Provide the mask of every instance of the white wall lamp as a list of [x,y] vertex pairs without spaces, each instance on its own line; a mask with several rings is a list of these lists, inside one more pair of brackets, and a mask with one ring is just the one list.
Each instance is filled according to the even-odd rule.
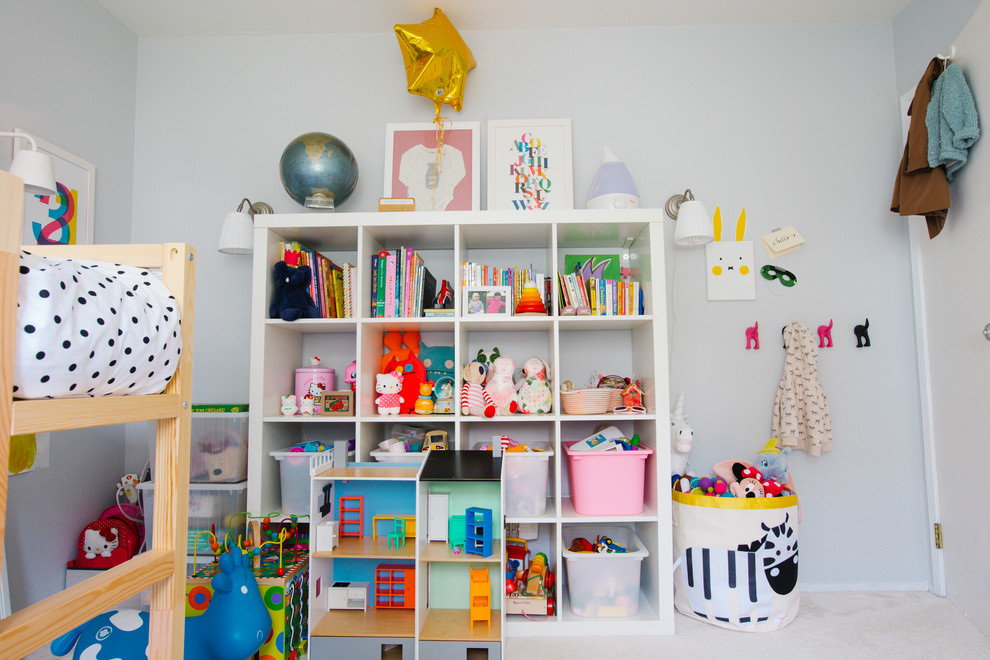
[[[228,213],[224,220],[219,241],[218,251],[222,253],[244,255],[253,254],[254,233],[253,220],[254,214],[269,214],[273,213],[272,207],[263,202],[252,203],[245,197],[240,203],[236,211]],[[244,211],[245,203],[248,208]]]
[[714,240],[714,234],[712,221],[703,203],[695,199],[690,189],[687,189],[683,195],[679,194],[669,198],[665,206],[665,213],[677,222],[673,239],[676,245],[688,247],[695,247],[704,245]]
[[37,145],[33,137],[25,133],[14,131],[16,132],[0,132],[0,136],[28,140],[31,149],[18,149],[13,156],[9,170],[10,174],[17,176],[23,180],[25,192],[36,194],[55,194],[56,186],[53,162],[51,156],[37,150]]

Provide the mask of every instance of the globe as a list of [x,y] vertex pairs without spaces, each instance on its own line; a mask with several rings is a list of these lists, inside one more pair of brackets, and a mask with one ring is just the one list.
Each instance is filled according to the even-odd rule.
[[313,208],[331,208],[342,203],[353,192],[358,180],[358,165],[352,152],[342,141],[330,134],[319,132],[310,132],[295,138],[284,150],[279,163],[281,181],[286,191],[293,200],[305,206]]

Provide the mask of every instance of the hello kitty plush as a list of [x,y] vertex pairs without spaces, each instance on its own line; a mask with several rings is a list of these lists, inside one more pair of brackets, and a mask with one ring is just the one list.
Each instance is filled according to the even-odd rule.
[[404,400],[400,393],[402,389],[403,379],[402,373],[398,371],[393,371],[386,374],[377,374],[375,391],[381,395],[376,398],[375,402],[378,407],[378,411],[380,415],[398,415],[400,412],[400,407]]
[[491,369],[485,389],[496,409],[496,415],[507,415],[515,413],[518,408],[515,389],[512,377],[515,369],[515,363],[511,358],[500,356],[491,361]]
[[84,532],[83,550],[87,559],[95,559],[99,553],[99,557],[111,557],[111,552],[119,546],[118,533],[117,528],[111,527],[105,530],[87,529]]
[[294,394],[281,396],[281,414],[285,416],[290,416],[295,415],[298,409],[296,402],[296,398]]
[[517,396],[520,412],[526,414],[543,414],[550,413],[552,409],[553,397],[547,375],[546,365],[542,359],[532,356],[523,363],[523,380],[519,382]]

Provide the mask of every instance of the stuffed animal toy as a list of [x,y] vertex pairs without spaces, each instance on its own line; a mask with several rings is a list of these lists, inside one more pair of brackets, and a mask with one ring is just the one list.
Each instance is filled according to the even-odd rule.
[[498,355],[491,363],[491,369],[485,386],[485,390],[495,406],[497,415],[509,415],[515,413],[518,407],[513,379],[513,374],[515,370],[515,362],[510,358]]
[[763,477],[759,470],[752,467],[746,467],[743,463],[737,462],[733,464],[732,468],[736,481],[730,484],[730,490],[734,497],[757,498],[762,498],[766,496],[763,482]]
[[517,397],[520,412],[526,414],[546,414],[552,411],[553,397],[548,377],[546,364],[541,358],[531,357],[524,362],[522,367],[523,379],[519,382]]
[[312,280],[312,274],[309,266],[294,266],[284,261],[278,261],[274,267],[275,289],[269,312],[271,318],[281,319],[285,321],[292,321],[302,318],[315,318],[319,316],[317,308],[309,292],[309,287]]
[[784,484],[788,484],[787,457],[792,451],[792,447],[786,447],[781,450],[777,448],[777,438],[771,438],[761,451],[757,454],[754,466],[759,469],[766,479],[777,481]]
[[402,373],[398,371],[394,371],[387,374],[377,374],[375,391],[381,395],[376,398],[375,402],[378,407],[378,411],[380,415],[396,415],[400,414],[400,407],[404,400],[401,394],[404,378]]
[[675,405],[675,409],[671,415],[671,431],[670,435],[671,451],[671,469],[673,474],[688,474],[688,459],[693,443],[694,431],[686,422],[686,417],[683,413],[684,397],[683,391],[679,396]]
[[495,416],[496,410],[494,403],[484,387],[484,383],[489,369],[476,359],[464,367],[462,371],[463,384],[461,392],[461,406],[462,414],[467,415],[481,416],[490,418]]
[[387,374],[393,371],[398,371],[403,375],[402,398],[399,414],[412,414],[418,397],[420,384],[428,379],[425,366],[418,356],[421,347],[420,334],[414,331],[405,332],[389,331],[383,338],[383,343],[386,349],[381,362],[381,373]]

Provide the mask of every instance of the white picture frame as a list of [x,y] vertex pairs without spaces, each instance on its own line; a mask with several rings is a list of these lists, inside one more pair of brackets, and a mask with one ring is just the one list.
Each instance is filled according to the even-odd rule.
[[464,286],[463,291],[463,315],[468,316],[511,316],[513,303],[511,287],[505,286]]
[[480,122],[454,122],[444,121],[443,144],[439,171],[441,179],[439,183],[432,177],[436,169],[437,132],[435,123],[386,123],[384,187],[384,198],[411,198],[416,200],[415,211],[433,211],[480,210]]
[[487,210],[541,211],[546,210],[569,210],[574,208],[573,191],[571,119],[528,119],[524,120],[491,120],[487,122]]
[[[52,157],[58,191],[52,195],[25,193],[21,245],[56,244],[92,244],[94,240],[95,192],[95,165],[76,156],[22,129],[15,129],[15,131],[28,134],[35,140],[38,150]],[[14,138],[14,150],[30,147],[30,143],[24,138]]]

